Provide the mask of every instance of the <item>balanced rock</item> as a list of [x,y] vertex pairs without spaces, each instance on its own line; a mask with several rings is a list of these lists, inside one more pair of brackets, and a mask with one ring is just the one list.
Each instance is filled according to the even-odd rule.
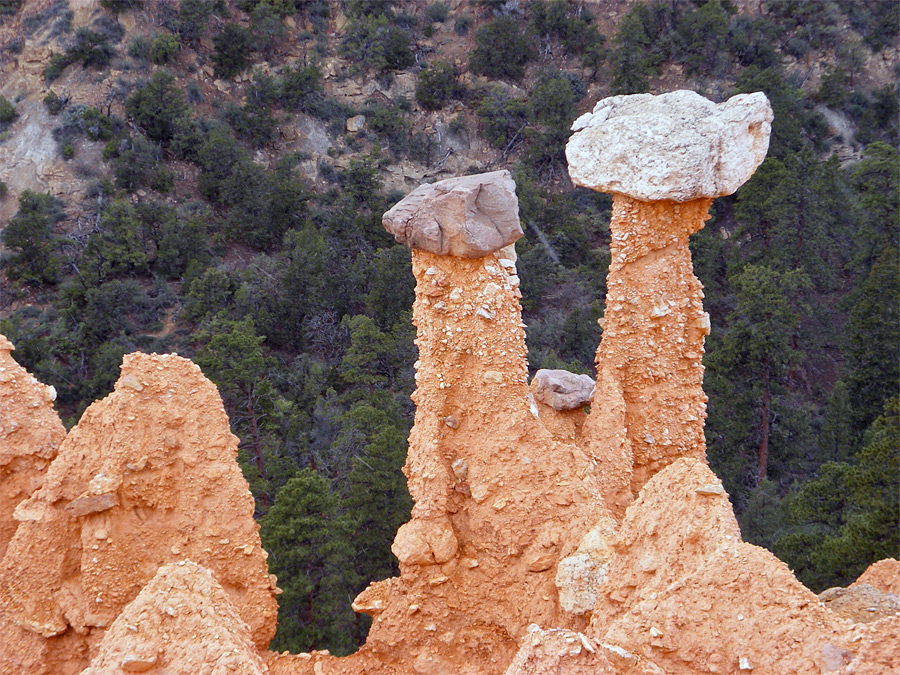
[[595,383],[589,375],[581,375],[564,370],[541,369],[536,372],[532,382],[534,398],[558,411],[572,410],[589,404]]
[[566,147],[570,176],[575,184],[603,192],[623,194],[643,201],[670,200],[679,202],[730,195],[752,175],[766,155],[773,116],[771,106],[763,93],[740,94],[721,104],[716,104],[692,91],[682,90],[656,96],[644,94],[611,97],[599,101],[592,112],[580,116],[571,127],[574,132]]
[[437,254],[473,258],[483,257],[513,243],[524,234],[519,221],[515,184],[507,170],[447,179],[433,184],[421,185],[383,215],[383,226],[398,242],[413,248]]
[[138,672],[159,673],[190,673],[194,675],[224,675],[235,673],[262,675],[268,671],[251,638],[251,631],[210,570],[190,561],[183,561],[164,565],[137,596],[119,615],[105,635],[91,664],[81,675],[107,675]]
[[43,385],[12,358],[13,344],[0,334],[0,486],[0,560],[19,523],[12,517],[15,507],[40,487],[45,473],[57,453],[57,449],[65,436],[65,430],[52,405],[57,393],[53,387]]

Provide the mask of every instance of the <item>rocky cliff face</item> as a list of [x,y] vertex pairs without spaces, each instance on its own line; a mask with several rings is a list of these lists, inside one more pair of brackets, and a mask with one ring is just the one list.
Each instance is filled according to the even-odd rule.
[[[58,456],[13,513],[17,528],[0,566],[0,673],[234,672],[284,674],[472,675],[761,673],[885,673],[900,668],[894,560],[877,564],[859,582],[879,594],[880,619],[865,623],[809,592],[770,552],[743,542],[726,493],[705,462],[701,352],[708,325],[686,242],[704,223],[711,198],[747,179],[761,159],[760,138],[767,135],[767,102],[758,98],[726,106],[722,133],[754,156],[715,165],[711,179],[681,192],[684,165],[666,174],[654,163],[654,202],[618,191],[614,199],[612,255],[606,315],[590,409],[545,395],[568,392],[563,375],[543,375],[529,385],[514,243],[521,236],[512,181],[503,171],[425,187],[385,215],[385,225],[413,246],[417,340],[416,413],[405,471],[416,507],[393,541],[402,575],[374,583],[355,599],[354,608],[375,617],[367,643],[356,655],[339,659],[322,652],[295,655],[264,652],[274,630],[274,579],[268,576],[252,513],[252,499],[235,462],[236,445],[215,390],[194,365],[178,356],[127,356],[114,394],[91,407],[58,448]],[[690,96],[678,95],[650,107],[675,132],[718,113]],[[569,161],[586,163],[604,136],[595,134]],[[47,393],[17,370],[28,387],[11,389],[17,400]],[[46,403],[15,408],[25,426]],[[53,433],[35,432],[34,448],[55,448]],[[583,131],[606,118],[579,122]]]

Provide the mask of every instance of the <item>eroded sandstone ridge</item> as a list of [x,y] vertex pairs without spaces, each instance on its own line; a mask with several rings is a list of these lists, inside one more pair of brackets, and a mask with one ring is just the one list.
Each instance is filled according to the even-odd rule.
[[[735,191],[765,156],[772,113],[762,94],[738,97],[718,106],[687,91],[661,96],[614,97],[579,120],[567,153],[575,182],[614,193],[610,273],[596,378],[544,370],[529,383],[514,242],[521,234],[513,182],[507,171],[465,177],[419,188],[385,215],[385,227],[411,246],[416,291],[413,319],[417,329],[416,415],[404,471],[416,506],[393,540],[401,576],[372,583],[353,604],[374,619],[367,643],[352,657],[264,652],[274,627],[274,580],[267,576],[252,513],[252,499],[234,461],[236,445],[213,387],[191,363],[177,357],[130,355],[112,396],[94,405],[59,447],[57,458],[14,513],[18,527],[0,567],[2,672],[116,674],[127,672],[268,673],[272,675],[681,675],[748,672],[803,675],[900,672],[895,560],[874,564],[855,586],[816,596],[768,551],[743,542],[727,494],[706,463],[701,358],[709,324],[691,262],[687,238],[704,225],[712,198]],[[833,602],[853,598],[852,612]],[[863,604],[877,602],[877,617]]]
[[235,459],[238,439],[232,435],[218,392],[191,361],[176,356],[134,354],[125,357],[114,392],[89,408],[59,447],[58,455],[45,474],[42,486],[14,510],[18,527],[0,564],[0,601],[4,610],[0,628],[0,673],[76,673],[82,669],[99,639],[165,563],[189,559],[210,569],[249,628],[256,648],[264,649],[274,633],[276,612],[274,577],[269,577],[253,514],[253,500]]
[[0,487],[0,561],[15,532],[18,523],[13,516],[14,508],[41,486],[45,472],[54,458],[66,432],[52,405],[57,393],[53,387],[42,385],[12,358],[13,344],[0,334]]

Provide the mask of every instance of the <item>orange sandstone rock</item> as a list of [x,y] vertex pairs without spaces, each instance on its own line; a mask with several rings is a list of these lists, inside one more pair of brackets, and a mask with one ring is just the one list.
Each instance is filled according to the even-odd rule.
[[48,467],[57,454],[57,450],[65,435],[65,430],[53,407],[56,394],[54,387],[42,385],[12,358],[11,352],[15,348],[4,336],[0,335],[0,487],[0,560],[2,558],[18,524],[13,515],[15,507],[40,487]]
[[867,584],[885,593],[891,593],[900,596],[900,561],[893,558],[887,558],[871,564],[852,585]]
[[[524,338],[514,254],[507,248],[482,258],[466,259],[413,250],[413,271],[417,281],[414,313],[419,351],[414,399],[417,409],[405,471],[415,504],[411,521],[399,529],[393,548],[401,563],[401,578],[377,584],[381,609],[375,609],[372,589],[358,599],[376,617],[364,650],[401,672],[454,673],[465,663],[475,672],[500,673],[505,669],[530,623],[576,627],[585,622],[560,610],[555,583],[557,561],[573,553],[604,510],[596,497],[599,487],[591,460],[574,445],[556,441],[544,425],[528,388]],[[503,590],[486,596],[487,588]]]
[[656,596],[685,577],[722,547],[740,542],[740,531],[727,496],[719,480],[702,460],[682,458],[654,476],[644,487],[636,501],[629,507],[612,544],[612,553],[608,571],[598,591],[598,600],[592,615],[591,635],[600,638],[618,617],[652,596]]
[[831,611],[837,615],[857,623],[869,623],[884,618],[900,614],[900,598],[896,594],[883,592],[868,584],[857,582],[847,588],[836,587],[827,589],[819,594],[818,598]]
[[67,436],[40,489],[16,508],[15,517],[20,524],[0,566],[0,596],[6,620],[21,631],[1,634],[0,673],[12,673],[37,634],[47,639],[47,669],[32,672],[53,672],[52,663],[65,662],[79,670],[87,664],[81,660],[163,564],[189,558],[209,567],[252,632],[253,643],[262,650],[274,634],[276,610],[274,578],[269,576],[255,521],[253,498],[235,460],[237,447],[216,389],[190,361],[176,356],[133,354],[124,358],[121,376],[112,395],[88,408],[77,426]]
[[618,672],[609,661],[603,648],[593,642],[582,633],[561,629],[542,630],[534,624],[529,629],[521,647],[507,670],[508,675],[556,675],[563,672],[569,675],[618,675]]
[[190,561],[165,564],[134,599],[122,611],[105,634],[89,667],[82,671],[81,675],[122,675],[126,673],[189,673],[193,675],[263,675],[269,671],[251,639],[251,631],[210,570]]
[[680,457],[705,458],[704,426],[707,399],[702,389],[704,340],[709,331],[709,318],[702,307],[702,286],[693,271],[687,237],[703,227],[711,200],[644,202],[616,194],[613,203],[611,254],[602,339],[596,356],[598,380],[594,404],[585,427],[586,444],[593,456],[612,469],[617,480],[609,484],[603,497],[622,514],[622,509],[654,474]]

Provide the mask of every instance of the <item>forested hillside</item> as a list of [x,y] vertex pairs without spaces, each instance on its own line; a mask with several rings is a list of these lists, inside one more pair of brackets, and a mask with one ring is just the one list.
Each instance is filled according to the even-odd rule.
[[193,358],[218,386],[241,446],[240,462],[254,494],[270,567],[284,591],[274,649],[352,651],[365,637],[368,618],[351,612],[350,601],[368,582],[397,572],[389,544],[412,505],[401,473],[412,416],[414,337],[409,253],[381,228],[381,215],[419,182],[508,167],[515,177],[525,237],[517,243],[531,369],[558,367],[592,374],[608,259],[609,197],[570,185],[563,151],[571,122],[603,96],[691,88],[718,102],[738,92],[765,91],[776,114],[768,158],[736,196],[715,201],[707,227],[691,240],[713,327],[705,355],[709,460],[731,496],[747,540],[771,548],[814,590],[850,582],[876,559],[900,555],[900,274],[900,160],[898,156],[898,4],[890,0],[659,0],[651,2],[298,0],[126,0],[31,2],[0,0],[0,153],[25,158],[27,146],[52,148],[34,178],[0,163],[1,244],[0,329],[16,346],[15,359],[59,392],[58,407],[69,425],[112,387],[125,352],[176,352]]

